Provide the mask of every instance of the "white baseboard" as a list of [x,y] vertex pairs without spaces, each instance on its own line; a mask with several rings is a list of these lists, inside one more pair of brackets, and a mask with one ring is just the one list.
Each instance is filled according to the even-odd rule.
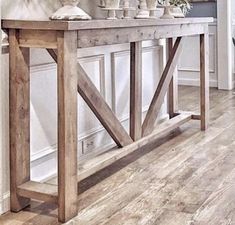
[[4,194],[3,195],[2,199],[0,199],[0,215],[4,214],[5,213],[8,211],[9,211],[10,207],[10,192],[8,192]]
[[[191,79],[179,78],[178,81],[179,85],[192,86],[199,86],[200,84],[200,80],[198,79]],[[218,81],[216,80],[210,80],[210,87],[218,87]]]

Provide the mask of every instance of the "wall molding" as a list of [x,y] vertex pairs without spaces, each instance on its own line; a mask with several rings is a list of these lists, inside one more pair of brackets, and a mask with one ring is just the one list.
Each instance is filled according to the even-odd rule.
[[[216,35],[215,33],[211,33],[210,32],[209,37],[212,37],[214,40],[213,50],[214,58],[213,62],[213,66],[212,70],[211,67],[209,71],[211,73],[217,73],[217,49],[216,45],[217,47],[217,42]],[[187,67],[182,67],[178,66],[178,71],[187,72],[198,72],[198,73],[200,72],[199,68]],[[193,35],[192,37],[194,37]]]
[[1,215],[8,211],[10,207],[10,192],[5,192],[7,193],[3,193],[2,198],[0,200],[0,215]]
[[[200,84],[200,79],[194,79],[190,78],[192,79],[188,78],[190,79],[184,78],[179,78],[178,81],[179,85],[190,86],[198,86],[199,88]],[[209,87],[218,87],[218,82],[219,81],[210,79],[209,85],[211,86]]]
[[[117,58],[120,57],[130,56],[130,50],[128,49],[126,50],[119,51],[113,52],[111,54],[111,68],[112,86],[112,109],[115,113],[117,112],[116,103],[116,84],[115,79],[116,75],[115,70],[116,68],[115,63]],[[143,55],[145,53],[153,52],[155,51],[161,55],[163,54],[163,46],[159,45],[153,45],[151,46],[143,47],[142,50]],[[163,68],[163,61],[162,57],[159,57],[159,63]],[[125,115],[119,118],[121,120],[125,119],[125,118],[130,115]],[[142,107],[145,108],[145,107],[146,106]]]

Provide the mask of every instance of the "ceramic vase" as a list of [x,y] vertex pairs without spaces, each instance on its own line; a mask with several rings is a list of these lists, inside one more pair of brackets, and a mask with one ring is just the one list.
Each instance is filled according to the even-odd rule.
[[152,18],[156,18],[155,13],[155,12],[157,9],[156,10],[157,4],[157,0],[146,0],[147,7],[149,11],[149,17]]
[[80,8],[77,6],[80,1],[81,0],[61,0],[63,7],[57,10],[50,18],[50,19],[55,20],[90,20],[91,18],[89,15]]
[[120,0],[106,0],[104,1],[105,3],[105,8],[116,9],[118,9],[120,4]]
[[121,9],[119,8],[120,4],[120,0],[104,0],[105,5],[106,6],[102,9],[108,11],[108,15],[106,19],[111,20],[115,20],[117,19],[116,15],[116,11]]
[[149,12],[147,8],[147,5],[146,0],[139,0],[139,11],[136,16],[136,19],[140,19],[149,18]]
[[174,7],[170,5],[170,1],[168,0],[166,0],[164,8],[164,13],[162,17],[160,18],[163,19],[174,19],[174,17],[171,13],[171,8]]
[[157,0],[146,0],[147,7],[149,10],[152,9],[156,9],[157,5]]
[[105,6],[105,0],[100,0],[100,2],[99,7],[104,8]]
[[123,17],[121,18],[126,19],[131,19],[131,11],[135,11],[137,9],[134,7],[130,7],[130,0],[123,0],[123,4],[122,8],[123,12]]

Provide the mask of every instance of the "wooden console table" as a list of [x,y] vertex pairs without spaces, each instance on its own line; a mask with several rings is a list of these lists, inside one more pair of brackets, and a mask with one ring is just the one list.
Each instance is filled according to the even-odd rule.
[[[77,182],[89,176],[131,153],[141,148],[151,141],[163,136],[191,119],[201,120],[201,130],[207,129],[209,114],[209,77],[208,44],[209,40],[208,23],[212,22],[213,18],[188,18],[186,19],[162,20],[157,19],[139,20],[121,20],[111,21],[107,20],[75,21],[71,22],[61,21],[36,21],[2,20],[2,28],[8,30],[9,36],[10,68],[10,168],[11,210],[16,213],[29,205],[31,198],[58,204],[58,213],[59,221],[65,222],[77,215],[78,210],[77,191]],[[30,180],[30,69],[29,65],[30,57],[30,48],[45,48],[58,65],[58,186],[34,182]],[[130,43],[131,59],[130,74],[131,78],[130,91],[130,133],[126,132],[124,128],[80,65],[77,61],[77,48],[82,48],[123,43]],[[173,76],[182,48],[184,36],[192,35],[200,35],[200,74],[201,112],[199,116],[192,113],[178,113],[176,106],[177,97],[174,93],[177,89]],[[107,152],[78,166],[77,157],[77,91],[81,95],[91,109],[116,143],[119,148]],[[143,124],[142,123],[142,41],[147,40],[162,39],[169,39],[169,58]],[[154,124],[168,89],[169,89],[169,113],[171,119],[154,129]],[[174,43],[172,38],[176,39]]]

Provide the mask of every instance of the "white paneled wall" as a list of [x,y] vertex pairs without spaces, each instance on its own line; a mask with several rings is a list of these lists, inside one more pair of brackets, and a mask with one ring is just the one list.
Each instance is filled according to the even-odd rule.
[[[178,68],[179,76],[179,84],[183,85],[187,85],[198,86],[200,83],[199,77],[200,77],[199,71],[200,67],[200,60],[199,53],[200,55],[199,37],[192,36],[187,38],[184,45],[183,50],[182,56],[181,56]],[[214,23],[210,24],[209,29],[209,35],[210,41],[209,54],[210,60],[209,58],[210,74],[210,86],[213,87],[218,87],[217,63],[217,25],[215,21]]]
[[9,82],[8,71],[8,59],[7,55],[2,55],[1,58],[1,66],[0,87],[0,192],[1,190],[0,197],[0,214],[8,210],[9,206],[9,162],[8,158],[9,154],[9,137],[8,132],[9,134],[8,120],[9,116],[8,99]]
[[[56,79],[56,65],[53,63],[32,66],[31,85],[31,137],[32,143],[31,147],[32,169],[32,175],[35,180],[43,180],[55,174],[56,170],[56,149],[57,138],[56,134],[57,122]],[[130,56],[128,48],[128,45],[119,45],[111,48],[107,47],[94,49],[90,49],[91,55],[87,54],[86,50],[79,51],[79,55],[84,55],[78,59],[96,86],[113,109],[121,121],[125,124],[128,130],[129,104],[129,60]],[[78,126],[79,134],[78,138],[79,148],[80,158],[85,154],[95,152],[113,143],[99,122],[79,95],[78,97],[79,101],[78,112]],[[146,111],[159,79],[162,68],[162,46],[148,45],[143,48],[143,112]],[[98,51],[97,55],[93,54]]]

